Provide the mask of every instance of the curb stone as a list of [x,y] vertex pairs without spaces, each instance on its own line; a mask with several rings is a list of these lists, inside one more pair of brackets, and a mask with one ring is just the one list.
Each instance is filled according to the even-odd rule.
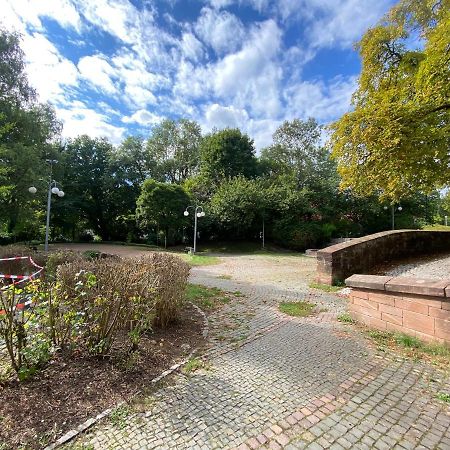
[[[107,409],[100,413],[94,417],[90,418],[75,428],[67,432],[53,443],[44,448],[44,450],[53,450],[67,443],[77,437],[82,433],[106,417],[107,417],[116,409],[126,404],[126,401],[121,401],[113,407]],[[152,385],[157,383],[185,365],[194,355],[197,352],[198,348],[194,348],[185,359],[180,362],[173,365],[168,369],[164,371],[158,376],[151,380]],[[203,325],[202,336],[206,339],[209,334],[209,328],[208,319],[205,313],[196,305],[191,302],[187,302],[203,317]],[[137,391],[134,395],[130,397],[130,400],[137,396],[142,391]]]

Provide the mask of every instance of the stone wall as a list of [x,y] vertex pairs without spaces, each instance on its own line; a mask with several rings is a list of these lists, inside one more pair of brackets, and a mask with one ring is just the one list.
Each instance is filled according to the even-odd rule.
[[368,275],[354,275],[346,280],[346,285],[352,288],[350,296],[349,310],[352,317],[365,325],[382,330],[400,332],[411,335],[428,342],[432,341],[450,344],[450,279],[440,281],[402,277],[392,277]]
[[332,284],[345,279],[355,273],[369,274],[374,266],[389,261],[410,256],[429,254],[439,252],[450,252],[450,231],[394,230],[370,235],[328,247],[317,252],[317,282],[327,284]]

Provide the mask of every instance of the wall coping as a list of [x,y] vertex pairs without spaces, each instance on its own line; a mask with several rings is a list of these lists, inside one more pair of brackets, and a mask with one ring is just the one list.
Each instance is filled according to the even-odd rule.
[[[361,243],[375,240],[384,238],[385,236],[398,234],[413,233],[437,233],[433,230],[426,230],[404,229],[399,230],[395,230],[385,231],[377,233],[364,236],[359,238],[355,238],[350,241],[336,244],[330,246],[319,250],[318,253],[320,255],[324,255],[328,254],[335,253],[340,250],[346,249],[350,247],[356,246]],[[450,233],[450,231],[443,231],[447,233]]]
[[450,278],[440,280],[399,276],[395,277],[385,276],[355,274],[345,280],[346,285],[353,288],[377,290],[395,293],[413,294],[434,297],[439,297],[450,298]]

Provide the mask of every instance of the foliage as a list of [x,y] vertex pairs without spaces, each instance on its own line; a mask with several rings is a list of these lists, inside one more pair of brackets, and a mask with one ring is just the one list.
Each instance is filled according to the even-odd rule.
[[136,215],[141,227],[145,230],[151,228],[164,231],[166,237],[169,241],[173,241],[174,235],[186,221],[183,212],[190,203],[190,199],[188,194],[183,187],[178,185],[158,182],[148,178],[143,184],[141,193],[137,201]]
[[323,284],[315,282],[311,282],[309,285],[310,288],[321,290],[327,292],[337,292],[342,289],[342,286],[333,286],[325,284]]
[[220,263],[220,262],[219,258],[213,256],[201,255],[197,254],[193,255],[185,254],[183,254],[179,256],[191,266],[202,266],[215,265]]
[[201,164],[200,170],[203,176],[212,183],[214,184],[225,178],[235,177],[241,175],[247,178],[255,177],[257,170],[257,161],[255,157],[255,150],[253,141],[246,135],[241,133],[240,129],[226,129],[214,132],[204,137],[200,146]]
[[279,310],[284,313],[291,316],[298,317],[305,317],[309,316],[314,313],[315,304],[304,301],[298,302],[283,302],[279,304]]
[[228,304],[229,298],[227,293],[218,288],[212,288],[201,285],[193,284],[188,284],[186,288],[186,292],[185,294],[186,300],[190,301],[194,303],[201,308],[207,310],[213,309],[227,302]]
[[274,238],[275,242],[283,243],[287,244],[290,248],[301,251],[310,248],[318,248],[322,243],[326,242],[324,228],[320,224],[312,222],[294,223],[287,219],[281,219],[276,224],[274,228]]
[[345,313],[338,316],[337,319],[339,322],[353,324],[357,322],[347,313]]
[[[334,155],[339,163],[339,171],[342,177],[342,186],[362,195],[377,193],[384,199],[395,201],[417,190],[429,192],[448,183],[450,172],[450,155],[448,151],[450,130],[450,85],[448,81],[450,74],[450,56],[448,50],[448,36],[450,32],[450,4],[448,0],[437,1],[429,0],[418,2],[402,0],[384,18],[377,26],[367,31],[358,45],[362,60],[362,69],[358,88],[353,97],[354,110],[346,114],[332,125],[331,143]],[[416,48],[411,47],[418,36]]]
[[147,140],[147,151],[150,162],[150,172],[153,178],[165,182],[180,183],[196,173],[199,165],[199,147],[202,139],[200,126],[196,122],[184,119],[181,119],[177,121],[166,119],[153,128],[151,137]]
[[256,180],[249,180],[241,176],[222,182],[212,197],[210,203],[210,210],[215,220],[227,234],[232,232],[233,236],[238,239],[247,236],[250,230],[260,229],[264,210],[265,198],[261,183]]

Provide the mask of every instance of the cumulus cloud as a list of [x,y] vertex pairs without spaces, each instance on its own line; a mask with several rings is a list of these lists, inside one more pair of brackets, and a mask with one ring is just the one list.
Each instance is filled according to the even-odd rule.
[[62,56],[53,43],[52,43],[43,35],[39,33],[26,34],[23,39],[22,45],[25,55],[27,66],[28,77],[31,83],[37,90],[41,101],[46,101],[57,102],[64,100],[66,88],[77,86],[79,75],[76,66],[69,60]]
[[161,122],[164,119],[158,115],[143,109],[137,111],[133,114],[131,116],[127,116],[122,118],[122,122],[127,123],[136,123],[143,126],[147,126],[157,124]]
[[92,56],[87,56],[80,59],[78,63],[78,68],[82,77],[90,82],[94,86],[99,89],[104,93],[109,94],[113,94],[117,92],[117,88],[114,84],[113,79],[115,75],[115,69],[109,64],[104,56],[98,55],[94,55]]
[[219,11],[208,8],[203,8],[201,12],[200,16],[194,26],[195,31],[202,41],[213,49],[217,54],[221,55],[228,52],[233,52],[238,49],[245,35],[245,30],[241,21],[234,15],[226,11]]
[[74,101],[61,108],[57,108],[57,113],[64,123],[63,132],[63,137],[75,137],[84,134],[94,137],[106,137],[114,144],[119,144],[123,139],[126,131],[125,127],[119,127],[110,123],[107,116],[96,111],[80,101]]
[[2,3],[2,9],[0,16],[4,22],[9,24],[19,31],[24,32],[27,26],[37,30],[43,30],[41,18],[49,18],[55,20],[62,28],[72,28],[79,31],[81,26],[81,19],[79,14],[72,2],[68,0],[48,0],[44,1],[26,0],[5,0]]

